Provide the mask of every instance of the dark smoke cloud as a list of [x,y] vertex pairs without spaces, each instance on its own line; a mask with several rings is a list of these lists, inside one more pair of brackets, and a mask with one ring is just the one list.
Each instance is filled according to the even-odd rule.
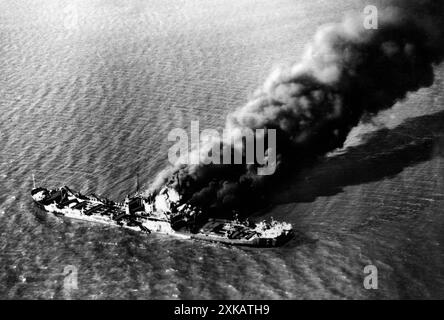
[[[372,115],[393,105],[411,92],[432,85],[434,78],[433,66],[442,62],[444,55],[444,6],[441,1],[385,1],[383,6],[378,4],[379,22],[377,31],[364,29],[363,15],[346,17],[341,23],[324,25],[319,29],[301,61],[287,69],[279,70],[271,75],[252,100],[228,115],[225,129],[230,130],[236,144],[225,141],[212,141],[236,152],[244,152],[238,129],[248,128],[252,129],[265,128],[277,130],[277,169],[275,174],[270,176],[257,176],[257,165],[178,165],[168,168],[161,173],[153,185],[154,190],[167,183],[175,187],[188,202],[208,208],[221,209],[237,208],[241,210],[266,200],[266,196],[283,178],[328,152],[342,146],[350,130],[357,125],[364,115]],[[206,143],[203,154],[211,148],[211,143]]]

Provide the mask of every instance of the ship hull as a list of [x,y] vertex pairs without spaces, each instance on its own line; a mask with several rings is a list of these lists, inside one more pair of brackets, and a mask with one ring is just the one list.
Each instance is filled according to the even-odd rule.
[[288,235],[277,237],[279,238],[266,238],[268,239],[260,238],[256,238],[251,240],[237,239],[229,239],[222,237],[215,236],[206,234],[191,234],[191,239],[209,242],[226,244],[227,245],[243,246],[248,247],[260,247],[264,248],[271,247],[277,247],[282,245],[287,242],[293,237],[293,233],[289,233]]
[[[170,236],[181,239],[195,240],[204,242],[219,243],[232,246],[257,247],[267,248],[280,246],[291,239],[293,235],[291,233],[287,235],[276,238],[262,239],[264,238],[256,238],[252,240],[243,240],[229,239],[212,235],[204,234],[194,234],[190,232],[181,231],[179,232],[164,233],[156,231],[151,231],[154,233],[166,236]],[[138,232],[142,232],[138,228],[134,227],[116,224],[111,221],[108,222],[93,218],[95,217],[80,216],[76,214],[65,213],[57,211],[47,210],[45,206],[34,200],[35,205],[37,206],[38,210],[46,214],[51,214],[60,218],[66,218],[68,219],[86,223],[91,223],[130,230]]]
[[[150,203],[145,203],[143,198],[134,197],[125,201],[125,204],[118,203],[93,195],[85,196],[66,187],[55,190],[48,190],[40,187],[32,190],[31,195],[39,210],[61,217],[91,223],[123,228],[142,233],[155,233],[178,238],[220,243],[228,245],[256,247],[275,247],[281,245],[292,237],[292,228],[276,228],[277,224],[267,225],[263,223],[253,225],[242,223],[236,219],[231,220],[204,218],[206,219],[196,219],[189,207],[178,210],[173,217],[171,212],[151,209]],[[192,224],[188,217],[193,217]]]

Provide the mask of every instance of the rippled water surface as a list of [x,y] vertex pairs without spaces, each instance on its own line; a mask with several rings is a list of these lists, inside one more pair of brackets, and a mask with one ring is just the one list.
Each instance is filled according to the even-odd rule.
[[[191,120],[200,120],[201,127],[220,128],[229,112],[243,103],[273,68],[296,60],[319,25],[340,19],[344,12],[361,8],[358,1],[284,0],[275,1],[231,0],[226,1],[186,0],[77,1],[75,5],[68,1],[0,0],[0,298],[67,298],[63,290],[64,268],[71,265],[78,269],[78,289],[71,291],[71,298],[95,299],[114,298],[132,299],[233,298],[239,299],[268,298],[444,298],[444,232],[444,163],[442,69],[438,69],[436,85],[412,95],[368,124],[358,126],[347,142],[349,148],[306,170],[290,185],[283,186],[275,196],[275,205],[257,217],[273,217],[291,222],[299,235],[283,247],[272,249],[248,249],[178,240],[156,235],[143,236],[122,230],[46,217],[35,210],[29,196],[32,172],[40,184],[52,186],[68,185],[83,192],[94,192],[119,200],[135,189],[135,173],[147,184],[167,162],[168,131],[176,127],[188,127]],[[379,273],[379,290],[368,291],[362,286],[364,265],[377,265]]]

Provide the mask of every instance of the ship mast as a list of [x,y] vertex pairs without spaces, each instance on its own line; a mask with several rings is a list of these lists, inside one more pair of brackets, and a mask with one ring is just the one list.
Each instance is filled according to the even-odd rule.
[[178,191],[180,195],[181,192],[181,187],[179,177],[179,173],[177,172],[175,176],[177,183]]
[[137,172],[136,177],[136,192],[138,195],[140,190],[139,179],[139,175]]

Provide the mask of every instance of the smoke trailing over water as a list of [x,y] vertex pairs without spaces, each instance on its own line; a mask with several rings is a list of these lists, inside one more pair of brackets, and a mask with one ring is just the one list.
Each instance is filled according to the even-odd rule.
[[[176,165],[162,171],[153,185],[154,190],[167,183],[175,187],[187,201],[207,208],[224,209],[232,208],[243,209],[266,200],[266,195],[286,176],[313,162],[317,157],[342,146],[350,130],[357,125],[364,115],[371,115],[391,107],[398,101],[406,97],[407,93],[432,85],[434,78],[433,66],[442,62],[444,55],[444,6],[441,1],[405,1],[384,1],[384,7],[378,6],[378,29],[364,29],[364,15],[348,16],[340,23],[324,25],[320,28],[300,61],[288,68],[274,72],[248,103],[227,116],[225,127],[231,134],[231,140],[214,140],[201,145],[200,156],[205,156],[214,144],[221,145],[223,149],[245,154],[241,129],[277,129],[277,168],[274,175],[262,176],[257,174],[258,164],[230,165],[216,164]],[[193,158],[200,155],[194,150]]]

